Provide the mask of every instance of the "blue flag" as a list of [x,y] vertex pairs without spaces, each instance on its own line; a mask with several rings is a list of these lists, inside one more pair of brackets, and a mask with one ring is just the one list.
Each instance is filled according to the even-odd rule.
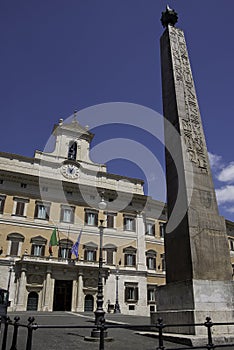
[[80,241],[82,232],[82,228],[81,230],[78,237],[76,242],[74,244],[71,249],[71,253],[75,255],[77,259],[78,257],[78,253]]

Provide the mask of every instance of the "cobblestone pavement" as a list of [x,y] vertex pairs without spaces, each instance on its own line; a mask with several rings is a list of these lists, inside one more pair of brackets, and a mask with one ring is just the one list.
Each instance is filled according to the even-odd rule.
[[[33,332],[33,343],[32,350],[62,350],[66,349],[83,350],[99,350],[99,342],[90,342],[85,340],[85,337],[90,336],[92,328],[88,329],[82,328],[83,329],[67,328],[65,329],[38,329]],[[108,331],[108,336],[114,339],[110,342],[105,342],[105,350],[133,350],[155,350],[158,346],[158,339],[137,334],[137,332],[131,329],[115,328],[110,328]],[[20,322],[27,323],[27,319],[31,316],[35,316],[35,322],[39,325],[66,325],[93,326],[93,314],[88,314],[86,313],[80,314],[65,312],[42,313],[38,312],[18,312],[17,314],[20,318]],[[106,314],[106,320],[116,324],[124,322],[124,323],[134,325],[145,325],[150,323],[149,318],[145,317],[117,315],[111,314]],[[26,348],[27,329],[20,329],[18,339],[17,350],[25,350]],[[165,349],[176,348],[184,347],[181,345],[165,341],[164,343]],[[12,327],[9,327],[9,336],[7,340],[12,340]],[[9,313],[10,318],[13,320],[16,315],[15,313]],[[9,341],[8,341],[7,350],[9,350],[11,345]],[[234,348],[229,347],[225,349],[230,350]]]

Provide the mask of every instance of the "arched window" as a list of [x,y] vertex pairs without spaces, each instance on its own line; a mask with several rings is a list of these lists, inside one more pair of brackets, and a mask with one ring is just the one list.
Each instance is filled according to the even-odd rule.
[[68,159],[71,160],[76,160],[77,150],[77,143],[73,141],[72,140],[69,144],[68,155]]
[[123,249],[124,257],[125,266],[133,266],[133,268],[136,264],[136,252],[137,252],[136,248],[135,248],[131,246],[129,247],[125,247],[127,248]]
[[96,261],[97,257],[97,255],[96,253],[98,248],[97,244],[96,244],[92,242],[88,242],[90,243],[84,244],[83,249],[84,247],[84,260],[89,261]]
[[47,241],[44,237],[40,236],[35,236],[37,237],[32,238],[30,242],[31,243],[32,243],[31,251],[31,255],[36,256],[44,256],[45,252],[45,246],[47,242]]
[[157,252],[153,250],[148,250],[146,253],[146,259],[147,267],[148,269],[155,270],[156,268],[156,260]]
[[67,239],[61,239],[59,242],[59,257],[63,259],[67,259],[71,258],[71,249],[73,245],[73,242],[71,240]]
[[7,235],[7,240],[11,242],[10,243],[9,255],[18,256],[20,255],[20,251],[19,246],[20,248],[20,243],[24,242],[24,236],[18,233],[12,233]]
[[118,251],[117,250],[117,247],[115,245],[111,244],[106,244],[103,248],[104,251],[106,251],[106,264],[111,265],[115,264],[114,263],[114,252]]

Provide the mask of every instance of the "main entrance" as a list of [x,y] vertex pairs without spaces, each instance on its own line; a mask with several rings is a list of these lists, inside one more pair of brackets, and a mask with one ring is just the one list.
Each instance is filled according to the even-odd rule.
[[53,311],[71,311],[72,293],[72,281],[56,280],[55,281],[54,296]]
[[84,311],[87,312],[93,311],[94,301],[94,300],[93,296],[88,294],[88,295],[85,296],[85,298]]
[[27,307],[27,311],[37,311],[38,305],[38,293],[34,292],[30,292],[28,296]]

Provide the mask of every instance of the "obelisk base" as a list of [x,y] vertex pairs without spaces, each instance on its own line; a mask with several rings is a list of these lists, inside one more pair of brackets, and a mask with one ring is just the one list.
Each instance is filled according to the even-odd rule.
[[[213,323],[224,322],[222,323],[234,322],[234,281],[229,281],[191,280],[193,281],[188,281],[169,283],[158,288],[157,308],[157,312],[151,314],[151,324],[157,323],[158,318],[162,318],[164,324],[182,324],[205,323],[206,317],[210,317]],[[168,333],[172,333],[187,334],[200,336],[207,335],[207,329],[203,326],[196,327],[192,326],[187,327],[179,326],[177,327],[166,328],[164,331]],[[227,334],[228,335],[234,334],[234,325],[220,326],[216,325],[212,327],[212,333],[214,336]]]

